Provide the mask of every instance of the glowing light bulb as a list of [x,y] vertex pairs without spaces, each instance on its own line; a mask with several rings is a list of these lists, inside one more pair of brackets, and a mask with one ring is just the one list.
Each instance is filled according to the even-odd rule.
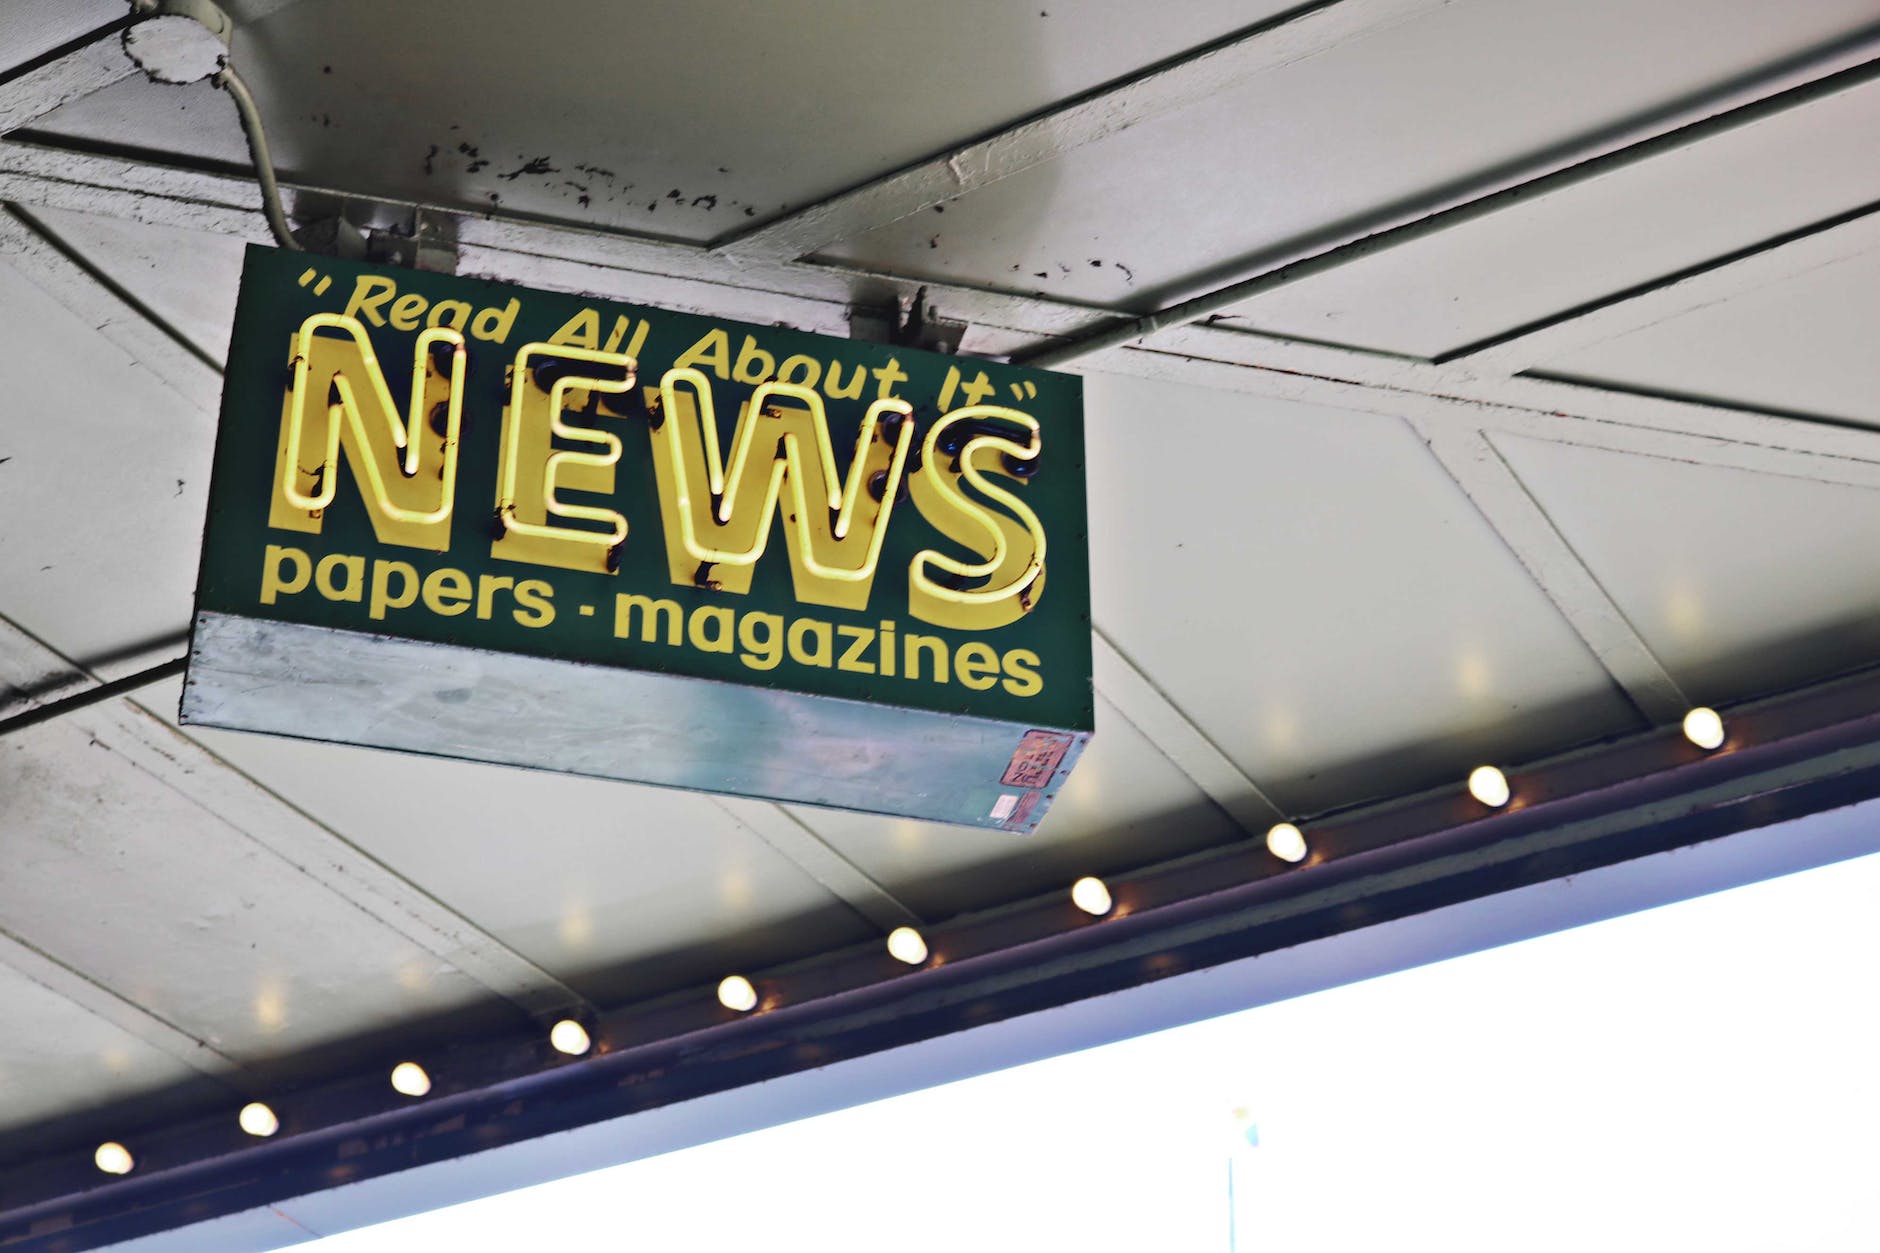
[[431,1080],[423,1068],[414,1062],[402,1062],[395,1067],[391,1073],[391,1083],[395,1090],[404,1095],[412,1097],[420,1097],[428,1094],[431,1088]]
[[130,1173],[134,1167],[134,1158],[124,1146],[116,1142],[106,1142],[97,1148],[94,1155],[94,1161],[98,1169],[106,1174],[123,1175]]
[[894,958],[909,965],[919,965],[927,960],[929,950],[921,934],[912,927],[902,926],[893,930],[887,938],[887,949]]
[[1725,731],[1723,722],[1718,712],[1706,707],[1698,707],[1689,711],[1683,720],[1683,731],[1688,740],[1699,747],[1709,751],[1719,748],[1724,743]]
[[731,975],[722,980],[718,987],[718,998],[725,1007],[738,1012],[747,1012],[756,1007],[758,1000],[756,990],[748,979],[740,975]]
[[242,1130],[248,1134],[260,1138],[272,1137],[279,1129],[279,1122],[276,1115],[269,1106],[263,1103],[255,1102],[244,1106],[237,1117]]
[[1101,879],[1087,876],[1076,881],[1071,890],[1071,899],[1077,907],[1087,913],[1097,916],[1107,915],[1113,907],[1113,901],[1109,889]]
[[1266,844],[1272,854],[1288,862],[1296,863],[1302,861],[1307,856],[1308,848],[1303,834],[1295,824],[1282,822],[1270,828],[1266,837]]
[[588,1032],[580,1023],[570,1019],[565,1019],[557,1022],[552,1026],[549,1037],[552,1047],[561,1053],[573,1056],[583,1055],[589,1051],[592,1042]]
[[1482,766],[1475,769],[1468,778],[1468,790],[1481,803],[1492,808],[1498,808],[1506,804],[1510,798],[1510,790],[1506,777],[1498,768],[1491,766]]

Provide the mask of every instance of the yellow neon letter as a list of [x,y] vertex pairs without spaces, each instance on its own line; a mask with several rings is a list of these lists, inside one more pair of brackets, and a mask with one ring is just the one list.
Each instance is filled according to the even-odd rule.
[[[336,497],[341,450],[353,470],[364,506],[380,542],[438,551],[448,550],[456,477],[465,359],[464,337],[453,329],[433,327],[417,335],[407,418],[402,421],[363,324],[351,316],[323,312],[309,317],[295,334],[291,382],[284,397],[269,525],[284,530],[320,533],[323,515]],[[433,349],[450,344],[447,372]]]
[[670,577],[677,584],[710,583],[730,592],[748,592],[754,566],[764,553],[780,498],[786,507],[785,537],[798,601],[854,609],[865,608],[912,444],[911,405],[894,397],[875,401],[864,416],[846,478],[839,477],[822,397],[810,387],[774,381],[758,385],[740,416],[728,468],[721,458],[710,382],[697,368],[669,369],[649,403],[658,407],[652,435],[655,472],[665,528]]
[[[626,517],[609,508],[566,503],[559,498],[560,490],[611,494],[623,445],[614,433],[569,425],[562,418],[571,391],[619,394],[632,389],[637,371],[632,357],[574,346],[536,342],[522,347],[513,365],[510,402],[504,412],[496,509],[503,533],[491,546],[493,557],[600,573],[618,568],[616,549],[627,535]],[[569,369],[545,387],[536,379],[533,358],[583,362],[609,367],[620,375],[611,379]],[[581,529],[549,523],[549,516],[600,523],[606,530]],[[600,452],[556,450],[552,439],[599,446]]]
[[[1041,521],[1019,497],[987,478],[993,457],[1005,454],[1025,462],[1038,458],[1043,445],[1038,421],[1017,410],[993,405],[969,405],[947,413],[926,433],[921,468],[909,481],[911,500],[932,526],[985,560],[967,563],[930,548],[916,554],[909,566],[909,613],[924,621],[953,629],[980,630],[1003,626],[1018,619],[1038,602],[1044,588],[1046,537]],[[982,427],[993,421],[1020,426],[1030,438],[1024,443]],[[961,479],[1010,513],[994,510],[960,490]],[[962,440],[956,456],[940,450],[950,431],[964,425],[951,439]],[[929,568],[946,572],[937,578]]]

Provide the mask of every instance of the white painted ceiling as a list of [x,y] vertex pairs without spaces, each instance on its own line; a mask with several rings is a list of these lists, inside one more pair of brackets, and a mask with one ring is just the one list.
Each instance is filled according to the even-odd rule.
[[[1862,211],[1880,199],[1880,88],[1856,86],[1255,293],[1218,321],[1087,360],[1099,735],[1034,839],[174,726],[173,683],[0,739],[0,1147],[126,1102],[191,1102],[341,1062],[393,1041],[579,999],[611,1007],[880,936],[887,917],[939,921],[1117,870],[1253,837],[1269,822],[1452,783],[1481,760],[1513,763],[1880,660],[1880,356],[1872,351],[1880,246]],[[738,261],[700,248],[1238,33],[1282,5],[1085,2],[775,6],[306,0],[231,8],[263,15],[236,38],[288,181],[459,212],[465,271],[833,330],[849,302],[932,282],[941,311],[973,321],[967,348],[1009,353],[1118,311],[1143,312],[1509,179],[1713,112],[1695,100],[1780,68],[1798,83],[1873,55],[1870,2],[1741,0],[1337,0],[1360,33],[1012,173],[794,256]],[[136,191],[152,164],[213,196],[246,184],[246,149],[227,98],[128,78],[39,117],[1,149],[0,289],[0,713],[176,655],[189,614],[214,428],[214,362],[225,353],[242,248],[261,220]],[[12,0],[0,14],[0,64],[20,65],[121,15],[121,4]],[[1588,315],[1473,357],[1466,351],[1584,306]],[[26,169],[49,151],[80,154],[56,175]]]

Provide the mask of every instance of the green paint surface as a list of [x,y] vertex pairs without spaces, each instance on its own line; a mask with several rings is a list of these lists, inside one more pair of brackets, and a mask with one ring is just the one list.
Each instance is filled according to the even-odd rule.
[[[590,663],[1042,727],[1084,730],[1093,728],[1087,536],[1081,380],[1073,376],[462,278],[249,248],[227,371],[198,594],[200,610]],[[1041,422],[1044,452],[1033,475],[1002,479],[1039,516],[1047,536],[1046,586],[1028,615],[1003,628],[968,632],[932,627],[907,613],[907,566],[922,549],[978,559],[931,527],[908,499],[896,505],[866,611],[855,612],[795,601],[779,515],[747,596],[670,581],[645,420],[574,413],[569,421],[614,430],[625,447],[611,495],[564,494],[570,503],[605,505],[625,515],[629,528],[617,571],[603,575],[492,558],[499,443],[508,369],[521,346],[550,338],[585,309],[594,310],[603,342],[619,317],[649,327],[638,357],[640,385],[655,385],[674,360],[716,328],[726,330],[734,359],[746,338],[778,364],[797,354],[852,370],[904,372],[893,393],[913,404],[918,440],[940,416],[937,403],[951,367],[970,380],[982,371],[995,389],[986,401],[1023,409]],[[346,458],[342,457],[337,495],[318,535],[269,528],[269,503],[293,338],[307,315],[345,311],[361,276],[382,276],[429,305],[455,299],[477,310],[520,302],[513,326],[500,343],[469,337],[455,515],[447,553],[378,543]],[[753,669],[742,656],[614,636],[616,593],[671,600],[687,613],[703,603],[878,632],[883,622],[958,645],[979,639],[1000,655],[1022,648],[1038,655],[1043,688],[1032,697],[932,681],[803,665],[786,655],[774,669]],[[313,588],[261,604],[261,575],[270,543],[301,549],[315,562],[333,553],[409,564],[421,576],[444,566],[462,571],[474,582],[485,576],[542,580],[553,588],[554,620],[538,629],[520,625],[500,595],[491,615],[440,616],[417,604],[372,621],[365,603],[324,598]],[[416,330],[367,324],[372,343],[401,412],[406,404]],[[843,474],[878,377],[872,373],[860,399],[826,401],[838,467]],[[738,412],[754,385],[712,379],[721,446],[729,450]]]

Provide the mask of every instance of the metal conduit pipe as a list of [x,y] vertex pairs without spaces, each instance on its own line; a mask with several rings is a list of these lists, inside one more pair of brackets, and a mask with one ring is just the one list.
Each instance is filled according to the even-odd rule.
[[235,102],[249,149],[262,196],[262,207],[271,232],[278,246],[289,251],[303,251],[302,246],[294,237],[285,215],[273,161],[258,107],[249,88],[233,67],[225,64],[210,80],[213,85],[226,91]]

